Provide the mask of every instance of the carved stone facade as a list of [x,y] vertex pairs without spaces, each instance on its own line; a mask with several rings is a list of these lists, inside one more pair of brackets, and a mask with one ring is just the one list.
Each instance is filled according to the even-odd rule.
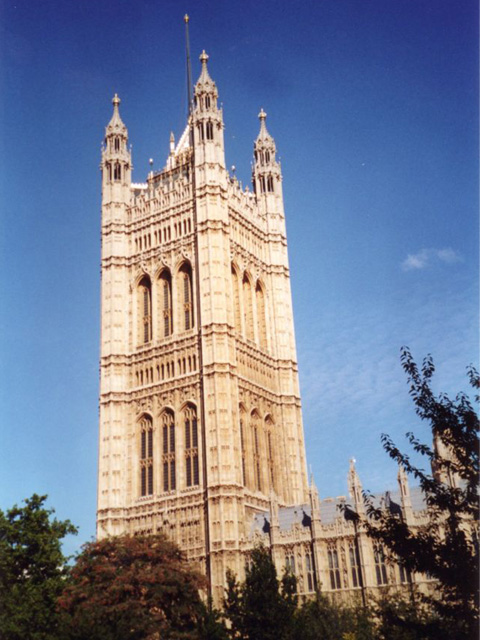
[[[253,190],[245,189],[225,169],[222,110],[218,108],[218,94],[207,68],[208,55],[201,54],[202,68],[187,126],[177,145],[171,136],[169,157],[162,172],[150,172],[144,185],[131,183],[132,161],[127,129],[119,116],[119,97],[113,99],[114,112],[106,131],[102,160],[102,269],[100,422],[97,536],[165,531],[208,576],[215,602],[221,602],[227,567],[243,577],[246,556],[258,540],[270,546],[279,571],[288,565],[298,575],[300,593],[313,592],[317,584],[327,591],[362,593],[386,581],[403,583],[397,568],[383,565],[383,554],[335,508],[337,500],[320,501],[314,484],[308,487],[294,334],[281,175],[275,144],[266,127],[266,113],[260,111],[260,132],[254,144]],[[423,505],[417,502],[419,514],[413,511],[405,479],[401,480],[401,507],[409,520],[424,517]],[[358,480],[353,466],[350,473],[351,498],[360,510]]]

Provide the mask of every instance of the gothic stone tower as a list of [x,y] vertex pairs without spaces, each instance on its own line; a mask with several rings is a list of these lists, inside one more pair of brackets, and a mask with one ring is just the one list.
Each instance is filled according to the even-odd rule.
[[266,113],[260,112],[260,132],[254,144],[253,191],[243,188],[225,169],[222,110],[218,108],[218,91],[207,70],[208,55],[201,53],[202,70],[194,90],[194,103],[187,127],[177,145],[171,136],[169,157],[162,172],[150,172],[144,185],[131,182],[132,162],[127,130],[119,114],[119,97],[113,99],[114,113],[107,127],[102,159],[102,267],[100,419],[97,536],[163,531],[206,571],[216,601],[222,596],[227,566],[242,576],[244,551],[250,548],[249,536],[255,516],[269,509],[272,498],[280,506],[303,504],[308,498],[305,455],[295,346],[280,163],[276,160],[275,142],[266,129]]

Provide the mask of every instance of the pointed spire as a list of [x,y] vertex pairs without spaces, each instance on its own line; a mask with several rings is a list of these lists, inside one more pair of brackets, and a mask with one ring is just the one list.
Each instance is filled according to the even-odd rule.
[[127,129],[120,116],[119,110],[119,106],[121,101],[116,92],[112,100],[113,108],[114,108],[112,117],[106,128],[106,135],[113,134],[121,134],[127,137]]
[[214,84],[209,74],[207,65],[209,58],[208,54],[203,50],[199,58],[202,64],[201,74],[196,84]]
[[364,508],[362,494],[362,485],[355,466],[356,461],[354,457],[350,460],[350,464],[348,476],[348,484],[350,496],[355,504],[355,508],[357,512],[363,512]]
[[175,139],[174,134],[175,133],[171,132],[170,137],[170,155],[174,155],[175,151]]
[[272,136],[269,133],[266,127],[266,120],[267,114],[262,107],[258,116],[260,123],[260,131],[257,140],[273,140]]
[[317,521],[315,520],[320,520],[320,500],[318,490],[315,483],[313,473],[311,473],[309,493],[311,509],[311,514],[312,520]]

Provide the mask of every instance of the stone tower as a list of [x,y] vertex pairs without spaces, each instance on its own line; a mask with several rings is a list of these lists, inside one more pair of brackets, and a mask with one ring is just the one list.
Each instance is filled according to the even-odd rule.
[[165,531],[207,574],[215,600],[221,599],[227,566],[243,575],[243,553],[251,547],[251,532],[255,517],[269,510],[273,500],[281,508],[308,502],[308,490],[295,345],[280,165],[276,158],[276,145],[266,126],[266,114],[260,110],[260,130],[254,145],[253,190],[244,189],[225,167],[223,111],[218,107],[218,91],[207,69],[208,55],[201,53],[201,73],[194,89],[194,103],[186,128],[177,145],[171,135],[169,156],[162,172],[150,172],[144,185],[131,182],[132,163],[127,130],[119,114],[119,97],[113,99],[114,113],[107,127],[102,159],[102,268],[100,422],[97,536]]

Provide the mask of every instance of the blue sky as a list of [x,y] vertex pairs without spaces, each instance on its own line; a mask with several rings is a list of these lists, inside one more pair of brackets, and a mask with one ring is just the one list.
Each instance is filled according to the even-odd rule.
[[2,462],[0,474],[0,509],[8,507],[35,492],[49,494],[49,503],[80,527],[80,535],[66,546],[71,550],[94,535],[97,450],[99,323],[100,145],[112,111],[111,98],[117,91],[133,147],[134,181],[144,181],[150,157],[158,170],[166,160],[170,130],[178,137],[186,121],[186,96],[183,13],[189,12],[194,79],[199,74],[198,56],[205,47],[224,108],[227,165],[234,165],[244,185],[249,184],[253,141],[258,131],[257,113],[263,107],[282,162],[297,342],[308,461],[323,497],[345,494],[349,458],[355,457],[364,486],[376,492],[394,485],[397,471],[381,448],[380,433],[389,432],[399,443],[410,428],[428,441],[428,429],[416,419],[399,359],[400,346],[409,345],[418,361],[431,352],[437,365],[435,388],[453,393],[466,388],[465,366],[478,359],[478,50],[477,3],[438,0],[192,1],[129,0],[65,1],[2,0],[0,7],[1,48],[0,87],[0,288],[0,389]]

